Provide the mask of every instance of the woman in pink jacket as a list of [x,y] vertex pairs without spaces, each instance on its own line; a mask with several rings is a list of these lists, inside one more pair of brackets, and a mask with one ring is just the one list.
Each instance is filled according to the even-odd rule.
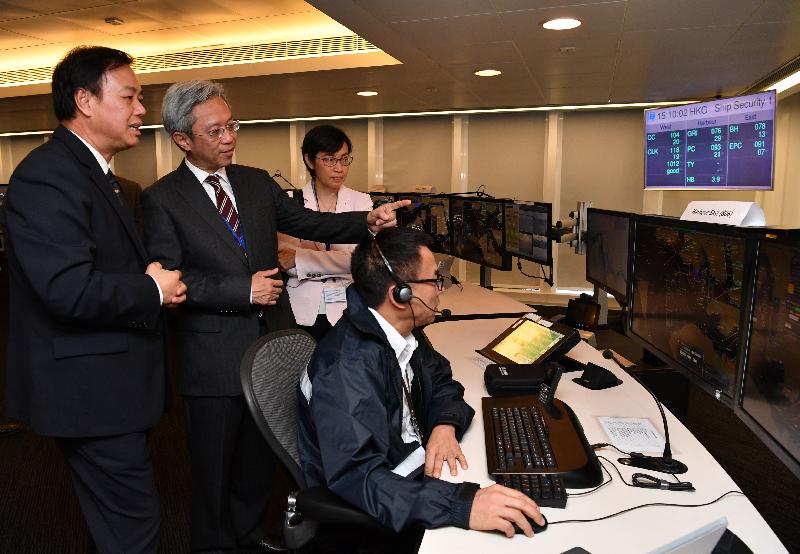
[[[351,283],[350,266],[351,254],[356,245],[318,243],[280,234],[278,255],[280,268],[290,275],[287,290],[296,321],[319,341],[340,317],[346,305],[345,288]],[[304,139],[302,146],[303,159],[312,178],[311,182],[302,189],[305,207],[324,212],[368,211],[372,209],[372,201],[368,194],[352,190],[344,185],[353,158],[351,141],[343,131],[331,125],[322,125],[309,130]]]

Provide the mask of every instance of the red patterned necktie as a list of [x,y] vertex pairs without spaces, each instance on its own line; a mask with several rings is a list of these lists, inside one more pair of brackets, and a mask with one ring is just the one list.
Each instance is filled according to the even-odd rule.
[[247,253],[237,211],[228,195],[222,187],[218,176],[213,174],[207,176],[205,181],[214,188],[216,199],[216,206],[220,215],[227,223],[231,231],[235,236],[240,247],[245,254]]

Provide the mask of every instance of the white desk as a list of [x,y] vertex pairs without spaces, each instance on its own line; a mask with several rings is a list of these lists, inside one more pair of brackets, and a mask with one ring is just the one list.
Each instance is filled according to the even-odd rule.
[[536,310],[507,296],[490,290],[480,286],[468,283],[463,283],[463,291],[457,286],[451,286],[440,295],[440,302],[439,309],[450,309],[453,315],[477,315],[523,313],[535,312]]
[[[639,509],[601,522],[551,525],[557,521],[572,519],[593,519],[641,504],[652,503],[699,504],[711,501],[725,492],[739,488],[711,455],[678,420],[667,411],[673,456],[688,465],[689,471],[680,478],[693,482],[697,490],[691,493],[626,487],[612,468],[613,482],[588,496],[568,498],[567,509],[542,508],[551,526],[531,540],[520,534],[510,540],[499,534],[470,531],[449,527],[426,531],[419,553],[457,552],[461,554],[496,552],[506,554],[521,552],[559,553],[579,545],[593,554],[649,551],[722,516],[727,517],[731,531],[738,535],[755,553],[775,553],[787,551],[747,498],[740,495],[732,495],[710,506],[698,508],[653,507]],[[476,411],[475,419],[463,439],[462,448],[469,462],[469,468],[453,480],[445,470],[444,479],[456,481],[466,480],[485,485],[493,483],[487,473],[480,397],[487,395],[483,381],[483,360],[474,350],[486,344],[515,320],[509,319],[442,322],[428,326],[425,333],[437,350],[451,361],[455,378],[466,387],[465,399]],[[579,373],[566,373],[561,380],[555,396],[571,406],[580,420],[590,443],[608,442],[596,416],[648,417],[663,434],[661,418],[652,397],[632,378],[586,343],[582,342],[569,353],[581,362],[591,361],[610,369],[624,382],[621,386],[601,391],[590,391],[571,382]],[[628,483],[632,474],[640,470],[615,463]],[[615,462],[619,455],[613,449],[603,449],[597,453]]]

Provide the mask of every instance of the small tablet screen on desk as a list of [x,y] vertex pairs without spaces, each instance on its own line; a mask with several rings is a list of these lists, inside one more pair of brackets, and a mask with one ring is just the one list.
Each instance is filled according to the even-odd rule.
[[563,355],[578,343],[580,339],[575,330],[559,324],[551,323],[540,324],[526,318],[521,318],[513,324],[485,347],[478,352],[498,363],[533,364],[540,364],[550,359],[555,360]]

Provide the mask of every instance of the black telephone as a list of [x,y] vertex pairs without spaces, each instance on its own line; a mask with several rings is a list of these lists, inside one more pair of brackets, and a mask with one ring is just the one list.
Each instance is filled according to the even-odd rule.
[[540,402],[546,407],[551,406],[559,382],[564,371],[564,367],[560,364],[556,362],[551,362],[547,370],[546,370],[544,382],[540,385],[539,398]]

